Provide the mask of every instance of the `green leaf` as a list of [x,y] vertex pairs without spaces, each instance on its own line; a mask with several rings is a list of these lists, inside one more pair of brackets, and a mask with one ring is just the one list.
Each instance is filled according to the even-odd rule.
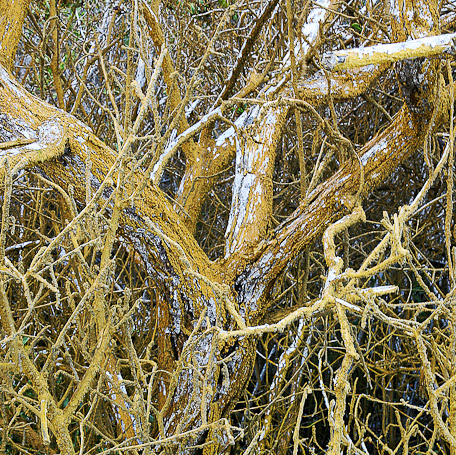
[[360,33],[362,32],[362,28],[360,24],[356,22],[355,22],[351,24],[351,26],[356,32]]

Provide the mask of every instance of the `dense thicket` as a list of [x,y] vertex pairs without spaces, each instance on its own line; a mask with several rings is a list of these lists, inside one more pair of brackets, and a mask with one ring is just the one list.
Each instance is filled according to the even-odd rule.
[[[185,454],[456,454],[456,231],[454,215],[454,46],[455,6],[446,0],[295,0],[99,1],[89,2],[0,0],[0,200],[2,205],[0,247],[0,452],[10,454],[174,453]],[[403,43],[395,48],[370,46]]]

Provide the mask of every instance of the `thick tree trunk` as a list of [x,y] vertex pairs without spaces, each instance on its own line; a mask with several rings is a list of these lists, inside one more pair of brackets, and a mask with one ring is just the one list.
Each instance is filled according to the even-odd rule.
[[[157,299],[160,371],[158,425],[159,437],[163,439],[186,432],[191,433],[179,443],[183,452],[219,428],[250,377],[255,353],[255,335],[268,331],[282,330],[297,317],[309,317],[322,309],[321,304],[302,308],[280,325],[260,326],[270,306],[268,295],[276,279],[290,261],[309,246],[332,222],[351,212],[356,204],[390,176],[395,169],[421,146],[431,119],[441,121],[444,104],[435,105],[436,66],[420,60],[405,63],[399,70],[399,81],[403,83],[404,106],[386,129],[353,154],[351,159],[331,178],[314,189],[291,216],[273,232],[268,229],[272,211],[272,178],[276,150],[290,107],[307,108],[304,101],[320,102],[327,90],[312,81],[302,81],[302,100],[285,98],[285,102],[255,109],[236,126],[249,133],[246,141],[230,133],[217,141],[203,134],[198,145],[190,137],[186,145],[187,168],[178,198],[188,215],[178,214],[155,183],[128,162],[135,131],[127,134],[118,153],[102,142],[79,120],[28,94],[4,68],[11,68],[28,2],[12,3],[0,0],[0,64],[0,140],[12,142],[0,151],[2,162],[1,177],[3,182],[11,181],[19,171],[33,169],[74,197],[76,205],[70,227],[49,243],[39,257],[44,258],[69,231],[82,226],[98,206],[105,206],[111,221],[105,233],[99,274],[89,301],[97,321],[92,361],[65,408],[61,409],[48,391],[48,376],[26,359],[24,369],[38,395],[47,401],[49,424],[62,453],[74,453],[68,428],[73,414],[91,388],[104,358],[109,355],[111,368],[115,372],[112,348],[113,326],[101,288],[106,284],[114,240],[118,238],[137,253],[153,288],[161,295]],[[193,237],[196,220],[208,190],[207,181],[235,155],[236,163],[233,199],[226,236],[225,258],[217,262],[211,262]],[[165,43],[152,12],[143,4],[147,22],[158,47]],[[16,328],[11,316],[12,310],[3,298],[1,320],[9,335],[14,336]],[[171,60],[167,55],[163,67],[166,84],[173,85],[168,73],[173,73]],[[407,4],[401,18],[395,18],[399,26],[419,6]],[[183,109],[177,89],[172,91],[172,108]],[[316,24],[323,26],[327,11],[317,8]],[[359,93],[368,86],[364,84],[351,87],[350,95]],[[182,135],[189,127],[182,119],[177,130]],[[340,76],[340,98],[346,94],[344,79]],[[376,67],[369,83],[387,67]],[[331,445],[332,453],[337,453],[341,437]],[[364,76],[360,70],[350,74],[350,79]],[[18,343],[18,356],[29,358]],[[230,442],[227,428],[221,446]],[[337,82],[332,91],[338,99]],[[121,420],[129,420],[128,411]],[[140,109],[148,109],[145,101]],[[201,152],[201,160],[194,159]]]

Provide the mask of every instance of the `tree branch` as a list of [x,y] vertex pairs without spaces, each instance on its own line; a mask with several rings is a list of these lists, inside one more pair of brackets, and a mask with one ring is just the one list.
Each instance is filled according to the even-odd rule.
[[322,61],[323,66],[330,71],[338,71],[362,67],[369,65],[380,65],[389,64],[406,59],[421,58],[426,58],[448,54],[454,55],[455,51],[456,33],[433,36],[407,41],[389,44],[383,44],[362,48],[351,49],[338,51],[323,56]]

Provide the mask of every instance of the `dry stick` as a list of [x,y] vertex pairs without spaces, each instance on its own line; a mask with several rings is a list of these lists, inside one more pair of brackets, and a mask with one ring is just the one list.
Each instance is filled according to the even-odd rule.
[[[151,38],[158,53],[166,44],[165,37],[160,25],[159,20],[158,5],[156,11],[154,8],[150,9],[147,3],[143,0],[141,0],[140,3],[142,15],[143,15],[148,27],[148,31]],[[167,86],[167,90],[170,95],[170,111],[176,111],[182,103],[180,92],[175,76],[177,74],[170,55],[168,54],[165,58],[163,65],[163,76]],[[185,116],[181,116],[178,129],[178,132],[182,132],[188,128],[187,120]],[[185,153],[191,155],[191,147],[184,150]],[[144,55],[145,59],[145,64],[147,60],[147,55]]]
[[[101,270],[108,268],[111,262],[111,252],[116,238],[116,234],[123,209],[122,199],[122,193],[124,188],[125,178],[125,167],[120,162],[121,168],[118,177],[117,186],[115,192],[115,201],[110,222],[108,226],[101,257],[100,266]],[[95,296],[94,309],[97,326],[98,335],[104,328],[106,323],[106,319],[104,307],[105,306],[104,289],[108,277],[107,274],[96,292]]]
[[[221,32],[224,25],[231,13],[237,6],[237,1],[234,4],[229,6],[225,11],[217,27],[211,40],[208,44],[207,48],[198,65],[191,79],[188,84],[186,92],[168,129],[162,139],[163,143],[168,140],[173,130],[176,129],[184,112],[184,108],[188,103],[199,76],[200,72],[210,55],[212,54],[215,41]],[[171,157],[168,155],[161,161],[158,173],[160,177],[164,168]],[[157,155],[153,161],[153,166],[158,163],[160,159],[160,155]],[[159,152],[162,148],[158,148]]]
[[[304,199],[307,189],[308,184],[307,179],[307,174],[305,164],[305,158],[303,142],[303,130],[301,114],[296,106],[294,111],[297,128],[298,140],[298,154],[301,178],[300,181],[301,195],[301,199]],[[288,36],[290,47],[290,53],[292,73],[292,84],[294,96],[296,99],[298,96],[298,90],[297,85],[298,75],[296,65],[296,59],[294,51],[294,36],[292,23],[293,19],[291,0],[287,0],[286,7],[287,5],[287,14]]]
[[[345,308],[341,305],[340,301],[336,297],[336,310],[341,330],[342,337],[346,351],[342,364],[337,373],[335,389],[336,397],[332,427],[332,433],[330,441],[328,454],[333,455],[339,455],[345,426],[344,423],[344,417],[346,405],[346,398],[350,388],[348,378],[353,361],[359,358],[354,345],[354,341],[350,331],[350,327]],[[328,275],[323,293],[324,296],[337,296],[337,291],[335,285],[335,278],[341,273],[343,266],[343,260],[336,256],[334,236],[360,221],[366,221],[364,210],[359,206],[349,215],[328,227],[323,236],[323,240],[325,259],[329,268]]]
[[48,433],[47,411],[47,401],[45,398],[40,401],[40,407],[41,411],[40,412],[41,430],[42,438],[43,442],[46,446],[50,444],[49,431]]
[[[141,449],[149,447],[159,446],[163,445],[169,448],[176,444],[181,439],[185,439],[193,435],[201,434],[211,429],[237,430],[242,433],[242,429],[230,425],[226,418],[222,418],[218,420],[188,431],[164,438],[153,441],[148,443],[133,445],[125,447],[121,447],[121,444],[113,448],[103,451],[106,455],[113,452],[122,452],[128,450]],[[129,439],[123,443],[130,443]]]
[[322,157],[328,137],[326,135],[322,142],[316,164],[315,163],[313,174],[310,182],[305,196],[310,204],[310,196],[317,184],[321,175],[331,160],[334,153],[332,149],[327,153],[322,162]]
[[[46,401],[46,410],[50,407],[50,412],[49,419],[51,423],[51,428],[57,441],[58,446],[62,452],[70,455],[74,453],[73,446],[70,434],[68,430],[67,423],[60,409],[49,391],[47,381],[29,357],[29,353],[25,349],[25,347],[20,339],[17,336],[12,339],[11,346],[13,357],[20,367],[20,371],[24,373],[30,381],[33,388],[37,394],[40,402]],[[41,418],[47,418],[47,410],[45,414],[33,408],[32,410]],[[47,422],[41,422],[43,431],[47,431]]]
[[80,444],[80,448],[79,455],[83,455],[84,445],[84,433],[85,435],[84,428],[84,424],[86,424],[89,418],[96,407],[98,401],[98,397],[96,394],[93,400],[88,412],[87,413],[83,419],[79,422],[80,433],[81,437]]
[[456,286],[455,264],[453,262],[451,248],[451,223],[453,215],[453,197],[452,199],[454,181],[453,178],[454,152],[454,140],[455,136],[454,125],[454,86],[450,62],[450,60],[447,60],[447,71],[449,80],[450,104],[450,125],[449,148],[449,154],[447,170],[447,194],[446,203],[445,226],[445,241],[449,271],[449,277],[453,286]]
[[243,329],[238,330],[226,331],[218,328],[220,341],[225,341],[234,338],[246,336],[256,336],[268,333],[279,333],[284,331],[289,325],[298,320],[303,318],[308,319],[315,315],[324,311],[326,307],[326,305],[334,303],[334,302],[324,297],[316,301],[311,305],[297,309],[275,324],[267,324],[255,326],[249,326]]
[[[56,351],[64,342],[64,336],[71,326],[73,321],[82,310],[86,302],[91,296],[98,284],[98,277],[92,283],[90,288],[86,292],[66,322],[64,327],[60,333],[58,338],[51,351],[51,354],[55,350]],[[17,332],[20,333],[25,330],[28,320],[32,313],[35,307],[34,303],[28,305],[29,307],[27,313],[23,318],[20,326]],[[22,280],[22,276],[18,276],[22,283],[26,287],[24,291],[28,302],[31,302],[30,292],[26,281]],[[93,246],[98,242],[98,239],[94,239],[80,246],[77,253],[81,255],[80,250],[83,248]],[[68,253],[49,266],[56,265],[61,262],[68,259],[72,253]],[[50,354],[42,370],[44,372],[47,370],[46,365],[51,366],[49,363],[49,358],[54,359]]]
[[[447,70],[450,88],[450,118],[449,155],[447,169],[447,192],[446,203],[445,226],[445,240],[450,282],[455,290],[456,287],[455,265],[451,253],[451,223],[453,215],[453,200],[452,196],[453,188],[454,144],[454,87],[451,67],[449,59],[447,62]],[[454,298],[451,310],[451,324],[450,322],[451,332],[451,373],[453,377],[456,375],[456,310]],[[456,386],[453,384],[450,389],[449,420],[449,428],[452,435],[456,438]],[[456,447],[452,450],[456,453]]]
[[144,399],[144,391],[147,387],[146,375],[145,375],[139,359],[138,354],[135,349],[131,334],[131,331],[129,327],[130,322],[125,329],[127,353],[130,365],[132,365],[132,373],[134,381],[135,391],[133,399],[132,412],[135,418],[135,422],[139,427],[137,433],[141,441],[149,440],[149,432],[150,428],[147,422],[149,414],[146,413],[147,403]]
[[106,358],[104,364],[104,376],[106,376],[106,384],[108,389],[107,393],[110,398],[110,402],[114,412],[117,423],[122,428],[123,438],[133,438],[139,436],[137,432],[138,430],[136,425],[138,421],[133,414],[128,397],[125,394],[122,389],[122,383],[123,379],[119,372],[116,362],[116,358],[112,352],[106,354]]
[[39,47],[40,63],[40,94],[42,99],[46,98],[45,97],[44,88],[44,77],[45,69],[44,71],[45,59],[46,37],[47,29],[52,20],[55,19],[52,15],[44,22],[43,29],[41,35],[41,39]]
[[250,30],[250,32],[242,47],[235,66],[232,70],[228,80],[222,90],[215,104],[216,106],[219,100],[226,100],[229,96],[238,80],[239,76],[244,69],[246,61],[253,49],[253,46],[259,34],[265,23],[274,11],[279,0],[272,0],[267,3],[261,14],[255,22],[254,26]]
[[135,22],[134,18],[137,14],[137,2],[134,2],[130,17],[130,23],[131,25],[129,39],[129,45],[127,49],[127,68],[125,82],[125,103],[124,114],[123,131],[128,135],[131,125],[131,117],[132,93],[132,89],[131,85],[133,78],[133,62],[132,49],[131,49],[134,44],[135,34]]
[[[97,327],[97,335],[99,347],[77,390],[71,399],[65,411],[78,405],[79,401],[85,394],[90,385],[91,380],[95,375],[99,367],[99,363],[95,363],[95,359],[100,356],[96,354],[105,355],[101,351],[108,348],[111,339],[110,318],[106,322],[104,288],[109,274],[105,274],[104,279],[100,279],[100,285],[95,293],[94,309]],[[120,171],[117,178],[117,185],[115,193],[115,200],[110,223],[109,223],[101,258],[100,267],[101,270],[109,270],[112,260],[110,259],[112,248],[116,238],[116,234],[124,204],[122,193],[124,188],[126,167],[122,165],[125,158],[119,163]],[[147,104],[151,97],[155,82],[153,78],[149,84],[148,90],[140,111],[131,132],[123,144],[120,154],[123,157],[129,152],[130,148],[147,108]],[[159,68],[167,51],[163,48],[157,67]]]
[[432,367],[427,355],[427,352],[422,333],[416,329],[415,334],[415,339],[424,374],[425,384],[429,399],[430,412],[434,423],[435,427],[443,438],[447,441],[451,448],[452,454],[456,449],[456,438],[448,429],[443,420],[438,407],[438,401],[436,391],[437,385],[435,373],[432,371]]
[[293,455],[297,455],[298,453],[298,449],[300,441],[299,434],[303,413],[305,401],[306,401],[308,394],[313,390],[308,386],[307,385],[304,389],[300,404],[297,418],[295,428],[293,434]]
[[[212,342],[209,354],[209,358],[207,364],[205,373],[203,379],[202,383],[201,406],[200,404],[201,412],[201,420],[203,425],[208,424],[208,405],[213,397],[214,392],[208,384],[211,376],[214,372],[213,370],[215,366],[214,362],[216,359],[216,352],[218,348],[218,342]],[[217,405],[217,403],[214,404]]]
[[[74,74],[78,80],[81,84],[78,90],[78,92],[72,108],[70,114],[74,115],[79,107],[83,108],[82,104],[80,107],[83,96],[85,89],[90,95],[90,93],[84,81],[88,80],[87,79],[87,74],[90,67],[92,65],[100,58],[98,54],[88,60],[85,65],[82,76],[78,76],[78,72],[76,69],[76,65],[81,61],[88,58],[88,55],[85,56],[76,61],[73,65],[74,67]],[[119,38],[104,47],[102,51],[103,55],[107,53],[113,46],[121,40]],[[71,57],[71,52],[68,51],[68,53]],[[87,117],[87,115],[84,116]]]
[[[72,230],[70,230],[70,235],[74,248],[73,253],[77,255],[85,271],[90,282],[92,281],[91,276],[90,268],[81,252],[81,245],[78,243],[81,237],[81,226],[79,223],[76,227],[76,236]],[[57,190],[62,196],[70,212],[72,219],[76,216],[77,212],[77,208],[74,199],[70,197],[66,191],[59,185],[47,179],[39,174],[34,174],[38,179],[49,185],[53,188]],[[90,178],[86,174],[86,179],[88,183],[86,184],[86,188],[90,187]],[[51,271],[52,267],[48,266],[49,270]],[[87,198],[87,203],[89,200]]]
[[62,82],[60,77],[59,58],[59,26],[58,28],[59,20],[56,5],[56,0],[50,0],[50,8],[49,13],[52,19],[50,22],[50,25],[52,29],[52,38],[54,42],[54,47],[51,61],[50,65],[53,75],[54,85],[56,90],[59,107],[61,109],[65,109],[63,88],[62,87]]
[[69,424],[81,401],[89,390],[95,377],[105,360],[105,356],[109,346],[113,332],[113,328],[111,319],[109,316],[105,325],[102,331],[98,333],[98,342],[92,359],[90,364],[63,412],[63,417],[65,425]]
[[13,315],[9,301],[5,291],[6,284],[3,275],[5,259],[5,255],[6,237],[9,226],[9,213],[11,200],[12,186],[12,175],[8,156],[3,160],[5,173],[4,186],[4,193],[2,209],[2,214],[0,238],[0,317],[3,328],[9,336],[13,336],[15,333],[15,327]]
[[[152,405],[153,395],[152,397],[153,386],[153,382],[158,368],[156,363],[152,362],[153,367],[152,371],[150,375],[149,383],[147,389],[147,399],[146,404],[147,402],[145,418],[148,419],[151,414],[151,411],[153,411],[155,416],[157,416],[158,412]],[[151,426],[148,424],[147,429],[148,438],[150,439]],[[148,455],[150,450],[147,448],[145,454]]]
[[6,236],[8,231],[9,227],[10,220],[9,215],[11,200],[12,186],[12,179],[13,177],[10,166],[9,158],[5,157],[3,161],[3,167],[5,175],[4,184],[4,200],[2,208],[1,233],[0,231],[0,268],[3,268],[5,257]]
[[[299,384],[299,377],[291,376],[290,381],[281,386],[285,382],[288,371],[293,359],[299,354],[299,349],[304,341],[308,347],[314,331],[313,318],[309,322],[310,329],[306,340],[304,340],[304,321],[300,320],[297,331],[291,344],[286,351],[281,354],[278,363],[277,369],[270,387],[268,399],[269,403],[267,407],[264,411],[265,417],[261,430],[261,436],[259,441],[263,442],[260,451],[261,451],[267,441],[267,437],[273,427],[273,417],[274,409],[273,405],[289,386],[291,381],[295,381],[295,384]],[[301,358],[301,362],[305,361],[309,356],[309,352],[306,347],[305,353]]]
[[[409,441],[411,437],[415,434],[418,429],[418,425],[412,425],[410,429],[407,432],[407,430],[402,424],[400,415],[398,411],[396,409],[395,413],[398,424],[401,434],[401,442],[403,446],[403,451],[401,452],[405,455],[408,455],[409,451]],[[400,447],[400,443],[398,447]]]
[[410,207],[406,206],[402,208],[405,209],[404,215],[406,220],[410,219],[411,216],[419,209],[424,198],[435,181],[443,169],[449,157],[451,149],[451,144],[452,143],[448,142],[438,163],[434,171],[429,177],[418,194],[410,205]]
[[120,148],[121,144],[123,144],[124,135],[124,131],[121,130],[121,122],[119,110],[113,94],[111,89],[111,85],[109,81],[109,76],[106,70],[103,55],[100,48],[97,37],[95,36],[98,54],[100,63],[104,77],[105,86],[115,114],[114,116],[111,110],[107,111],[112,118],[116,134],[118,147]]
[[[144,49],[144,45],[137,30],[137,17],[139,13],[137,10],[137,2],[135,2],[134,10],[132,8],[131,31],[131,36],[130,41],[134,38],[140,43],[140,47],[139,52],[145,66],[146,77],[150,76],[150,66],[148,62],[148,54]],[[162,122],[159,113],[158,101],[154,95],[149,100],[150,107],[153,114],[154,122],[154,128],[155,132],[151,137],[160,145],[161,139]],[[169,65],[171,65],[172,73],[174,73],[171,62],[171,58],[168,51],[164,56],[159,68],[164,75],[165,83],[169,83],[168,76]],[[172,112],[176,108],[175,103],[180,104],[180,96],[179,91],[176,87],[172,88],[168,85],[168,91],[171,93],[169,98]],[[129,94],[132,88],[136,95],[144,102],[144,95],[141,88],[136,80],[132,75],[126,84],[130,84]],[[156,43],[156,49],[162,53],[164,48],[166,48],[164,39],[159,39],[160,44]],[[185,130],[188,126],[184,115],[179,128]],[[160,73],[157,73],[157,67],[150,78],[157,80]],[[158,34],[163,38],[161,29]],[[129,46],[127,51],[132,52]],[[147,9],[147,5],[142,7]],[[158,28],[160,24],[156,24]]]

